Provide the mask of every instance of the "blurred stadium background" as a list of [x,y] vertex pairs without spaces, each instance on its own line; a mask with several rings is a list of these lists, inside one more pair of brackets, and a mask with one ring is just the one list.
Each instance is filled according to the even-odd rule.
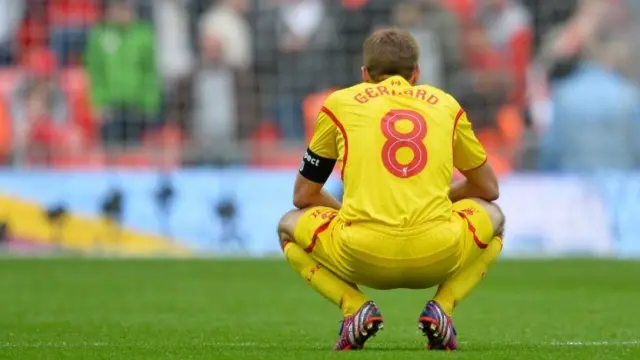
[[[5,253],[28,254],[53,252],[118,255],[266,255],[279,253],[274,228],[280,215],[290,208],[291,184],[321,101],[331,90],[358,82],[362,40],[377,27],[396,26],[408,29],[416,36],[422,49],[422,82],[437,85],[455,95],[466,109],[502,180],[502,203],[508,219],[505,255],[548,256],[581,255],[624,257],[640,255],[640,241],[634,233],[640,218],[640,45],[640,2],[630,0],[9,0],[0,0],[0,242]],[[338,195],[341,190],[338,179],[327,184]]]

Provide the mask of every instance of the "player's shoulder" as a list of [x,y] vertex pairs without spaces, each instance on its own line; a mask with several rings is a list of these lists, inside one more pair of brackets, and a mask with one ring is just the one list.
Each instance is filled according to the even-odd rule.
[[440,102],[446,106],[454,106],[452,107],[458,106],[458,103],[454,96],[439,88],[435,86],[427,84],[423,84],[419,85],[415,85],[414,88],[418,90],[422,90],[427,92],[429,94],[438,98]]
[[438,100],[430,103],[437,105],[435,106],[440,106],[446,110],[452,116],[457,117],[460,113],[464,112],[461,106],[455,97],[447,92],[435,86],[427,84],[413,86],[415,87],[413,88],[427,93],[432,97],[434,97]]

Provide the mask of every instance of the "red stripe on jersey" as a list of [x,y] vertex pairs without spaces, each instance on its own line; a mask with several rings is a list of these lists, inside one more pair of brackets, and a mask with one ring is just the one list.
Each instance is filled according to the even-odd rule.
[[453,127],[452,136],[452,150],[453,152],[455,141],[455,136],[458,122],[462,116],[465,112],[463,108],[460,108],[460,109],[456,116]]
[[477,236],[476,231],[476,229],[465,214],[462,212],[456,212],[458,215],[466,221],[468,228],[468,230],[472,233],[474,241],[479,248],[483,249],[487,248],[488,244],[483,243]]
[[465,112],[464,109],[461,108],[457,114],[454,122],[453,129],[452,144],[455,137],[455,134],[457,127],[459,121],[462,116]]
[[331,219],[330,221],[326,222],[316,229],[313,235],[311,242],[308,247],[303,250],[307,253],[311,253],[313,250],[316,244],[318,238],[320,234],[328,229],[331,223]]
[[458,121],[465,112],[463,108],[461,108],[457,114],[455,119],[455,123],[456,125]]
[[323,112],[330,118],[339,129],[344,139],[344,147],[345,147],[343,160],[342,165],[341,174],[341,178],[344,182],[344,172],[346,167],[348,156],[348,140],[346,131],[344,127],[332,111],[327,108],[324,105],[321,110]]

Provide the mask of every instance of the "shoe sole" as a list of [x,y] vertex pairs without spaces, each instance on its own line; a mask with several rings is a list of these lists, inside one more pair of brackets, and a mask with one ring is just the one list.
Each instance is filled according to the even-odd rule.
[[455,350],[448,347],[443,344],[443,339],[441,335],[438,331],[439,325],[438,321],[432,318],[428,317],[420,317],[418,327],[424,335],[428,340],[428,350],[440,350],[451,351]]
[[384,328],[384,323],[382,317],[372,317],[367,320],[359,330],[360,335],[364,338],[364,341],[371,337],[376,335],[376,333]]

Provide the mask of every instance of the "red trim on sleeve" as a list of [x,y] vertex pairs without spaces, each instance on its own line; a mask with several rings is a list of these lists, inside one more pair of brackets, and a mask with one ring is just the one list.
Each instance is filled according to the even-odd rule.
[[452,138],[452,149],[453,147],[453,146],[455,139],[456,130],[458,122],[462,116],[465,112],[463,108],[460,108],[460,109],[456,116],[453,127]]
[[[462,107],[457,114],[455,120],[453,128],[452,143],[452,149],[453,149],[455,141],[455,135],[458,122],[462,116],[463,115],[465,114],[465,111]],[[486,164],[488,160],[488,157],[485,157],[484,161],[480,164],[479,165],[469,169],[465,169],[461,171],[470,171],[475,170]]]
[[[460,109],[455,118],[452,134],[452,154],[454,154],[455,138],[458,122],[462,116],[465,112],[463,108],[460,108]],[[455,166],[455,159],[454,161],[454,168]]]
[[324,105],[321,110],[324,113],[330,118],[339,129],[344,139],[344,147],[345,147],[343,160],[342,165],[341,174],[341,178],[344,182],[344,171],[346,167],[348,156],[348,140],[346,130],[342,124],[337,118],[333,112],[326,107]]
[[481,167],[487,163],[488,159],[488,157],[485,157],[484,161],[480,164],[472,168],[463,170],[464,171],[472,171],[477,169]]

